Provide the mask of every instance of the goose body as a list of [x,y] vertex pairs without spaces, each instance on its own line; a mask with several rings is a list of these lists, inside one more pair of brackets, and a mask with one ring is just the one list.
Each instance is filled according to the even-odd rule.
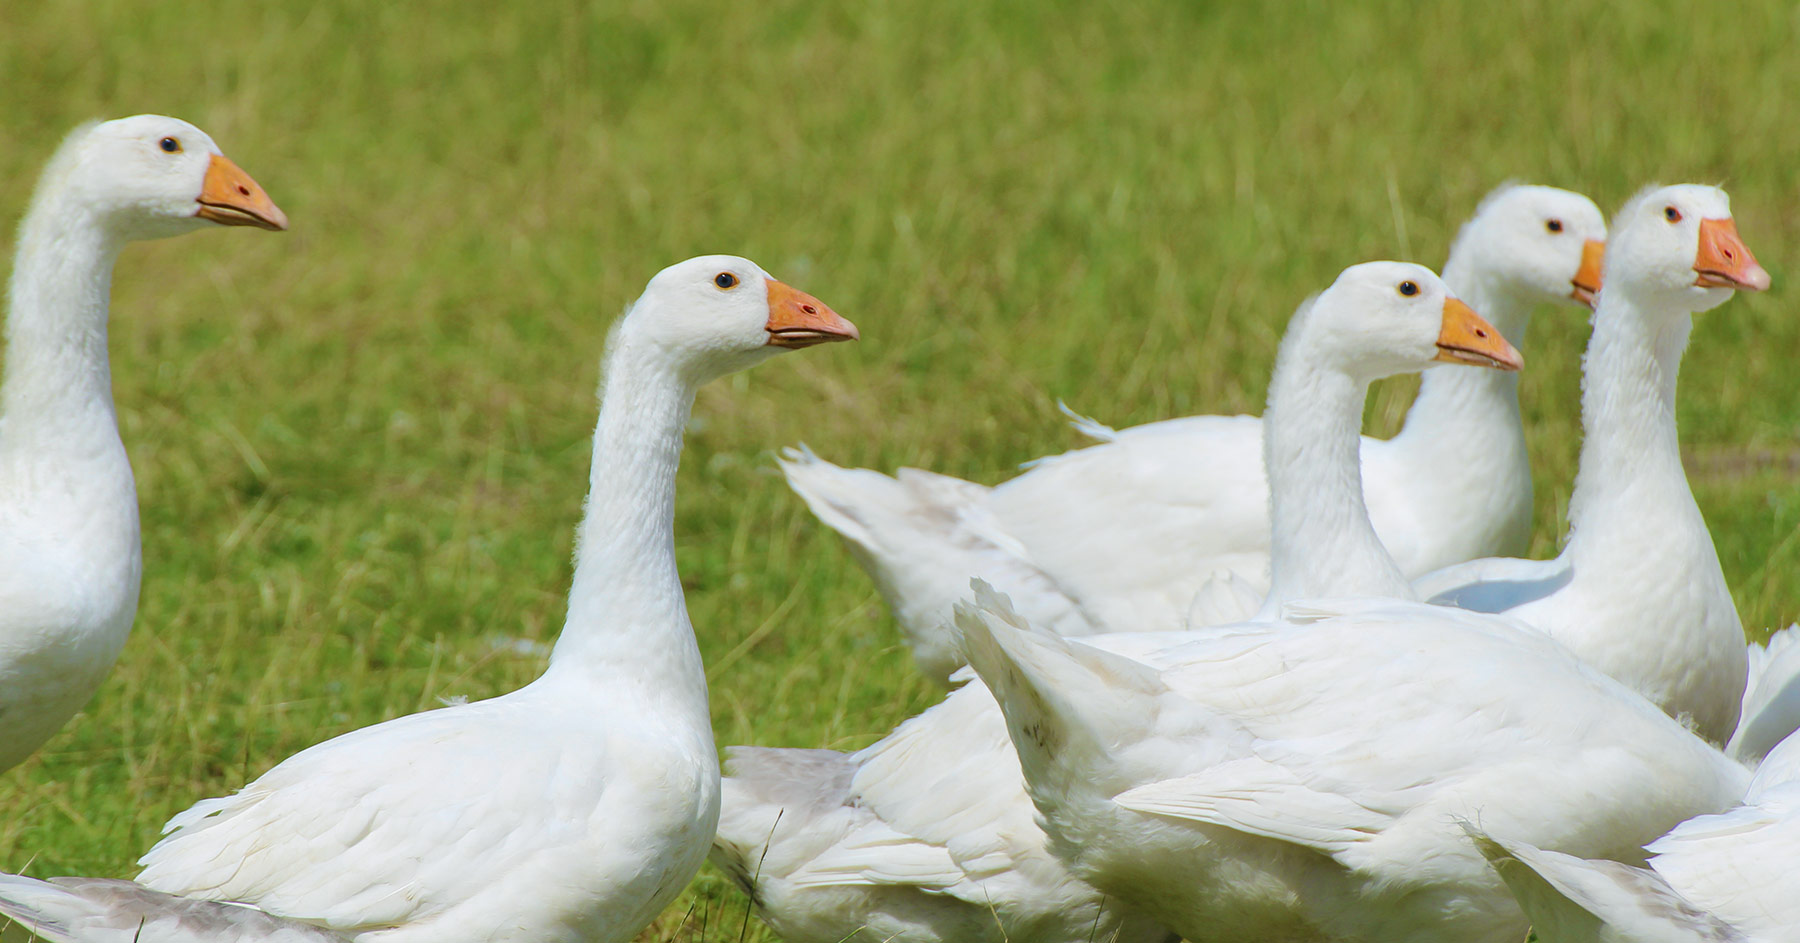
[[81,127],[71,134],[46,167],[19,233],[8,299],[5,377],[0,386],[0,772],[27,758],[92,697],[122,649],[135,614],[141,570],[138,509],[132,472],[117,428],[106,345],[111,271],[126,242],[177,235],[215,223],[285,229],[286,218],[251,179],[227,159],[205,133],[178,118],[144,115]]
[[1147,913],[1189,940],[1515,943],[1525,935],[1527,920],[1456,823],[1470,820],[1497,834],[1584,857],[1632,859],[1639,847],[1684,819],[1730,806],[1749,774],[1646,701],[1524,625],[1407,601],[1333,600],[1290,604],[1280,620],[1205,630],[1148,657],[1127,658],[1099,650],[1118,635],[1085,642],[1030,630],[991,593],[959,618],[975,666],[1002,704],[1025,777],[1053,849],[1075,875]]
[[1800,877],[1791,865],[1800,853],[1800,738],[1791,737],[1773,751],[1753,781],[1743,804],[1724,812],[1690,819],[1646,847],[1651,854],[1647,869],[1550,852],[1521,843],[1502,843],[1476,831],[1474,840],[1530,916],[1537,939],[1545,943],[1784,943],[1800,936]]
[[[717,820],[719,783],[703,671],[675,567],[672,532],[674,478],[684,428],[697,386],[784,349],[855,337],[855,330],[821,303],[782,284],[745,259],[709,255],[672,266],[655,277],[609,339],[587,508],[580,532],[566,623],[544,675],[522,689],[487,700],[405,716],[321,743],[285,760],[233,796],[204,800],[170,821],[164,839],[143,856],[136,889],[117,892],[86,885],[0,884],[0,907],[26,926],[159,927],[173,940],[338,939],[365,942],[629,941],[684,887],[703,859]],[[47,928],[47,939],[124,942],[130,935],[59,935]],[[267,921],[236,919],[245,904],[265,914]],[[195,936],[205,926],[221,927],[219,936]]]
[[1687,185],[1644,191],[1627,204],[1613,224],[1613,239],[1586,363],[1583,401],[1584,439],[1569,509],[1570,536],[1555,560],[1482,559],[1430,574],[1418,581],[1418,592],[1432,601],[1511,616],[1551,634],[1584,659],[1624,682],[1675,715],[1689,718],[1703,736],[1724,744],[1736,726],[1746,678],[1743,632],[1710,535],[1682,468],[1675,414],[1676,377],[1695,314],[1728,301],[1733,291],[1766,289],[1769,278],[1736,234],[1727,196],[1717,188]]
[[[974,679],[878,743],[858,753],[734,747],[713,859],[745,889],[771,926],[789,943],[829,943],[854,937],[897,942],[1080,943],[1094,939],[1157,943],[1170,931],[1120,899],[1083,882],[1052,854],[1036,822],[1004,718],[985,684]],[[1277,513],[1275,542],[1318,549],[1286,560],[1284,587],[1405,592],[1406,580],[1389,561],[1336,553],[1345,521],[1314,499],[1327,492],[1321,481],[1351,487],[1357,472],[1357,428],[1366,385],[1376,377],[1452,359],[1517,368],[1517,353],[1459,302],[1447,297],[1436,277],[1418,266],[1374,262],[1353,268],[1294,317],[1277,364],[1270,409],[1272,486],[1293,502]],[[1094,645],[1150,659],[1183,633],[1097,635]],[[1277,413],[1275,396],[1290,404]]]
[[[968,578],[977,575],[1008,595],[1032,624],[1067,636],[1224,622],[1248,615],[1267,586],[1269,564],[1268,487],[1261,468],[1263,423],[1252,416],[1195,416],[1113,431],[1093,422],[1079,424],[1104,442],[1033,463],[1028,471],[992,489],[907,468],[892,478],[864,469],[841,469],[806,453],[782,463],[791,485],[820,519],[841,533],[891,606],[923,671],[941,681],[961,662],[949,627],[952,605],[966,595]],[[1375,526],[1404,573],[1415,576],[1468,558],[1525,549],[1530,531],[1531,479],[1514,377],[1482,371],[1428,372],[1402,432],[1391,440],[1362,439],[1363,481]],[[1598,285],[1603,216],[1587,197],[1547,187],[1507,186],[1490,195],[1458,236],[1442,277],[1507,337],[1522,336],[1534,305],[1587,300]],[[1431,511],[1450,502],[1463,510],[1453,522]]]

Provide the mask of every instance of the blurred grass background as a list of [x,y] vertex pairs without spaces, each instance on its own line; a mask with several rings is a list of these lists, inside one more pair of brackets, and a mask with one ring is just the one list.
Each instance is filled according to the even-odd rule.
[[[830,460],[885,469],[908,463],[993,483],[1027,459],[1078,444],[1054,410],[1056,398],[1117,426],[1194,412],[1257,411],[1285,315],[1348,264],[1378,257],[1441,263],[1454,229],[1493,185],[1513,178],[1583,190],[1609,211],[1647,182],[1721,182],[1776,289],[1700,316],[1685,367],[1680,419],[1691,475],[1751,635],[1800,616],[1800,328],[1785,302],[1800,234],[1799,132],[1786,114],[1800,77],[1794,6],[1757,0],[1700,23],[1676,4],[1293,2],[1283,4],[656,0],[543,4],[61,0],[0,6],[0,250],[59,137],[81,120],[151,111],[186,117],[206,129],[293,217],[291,233],[217,232],[129,248],[116,273],[111,345],[121,425],[139,480],[146,566],[136,631],[116,671],[88,711],[0,786],[0,868],[125,877],[170,813],[231,789],[307,744],[454,696],[489,697],[533,678],[559,625],[587,463],[600,344],[610,321],[663,265],[706,251],[746,254],[859,323],[866,341],[792,356],[703,391],[680,476],[677,534],[691,613],[709,662],[719,742],[857,748],[933,701],[862,573],[780,482],[771,451],[803,439]],[[1579,441],[1578,364],[1588,325],[1574,311],[1546,310],[1531,329],[1523,391],[1538,483],[1537,555],[1556,549]],[[743,903],[710,871],[647,937],[738,937]],[[1395,380],[1371,397],[1370,430],[1395,430],[1414,384]]]

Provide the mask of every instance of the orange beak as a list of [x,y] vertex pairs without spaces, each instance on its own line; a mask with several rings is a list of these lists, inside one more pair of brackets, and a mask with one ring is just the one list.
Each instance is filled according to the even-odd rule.
[[766,345],[790,349],[798,349],[831,342],[857,340],[860,336],[856,327],[817,299],[773,278],[767,280],[767,300],[769,315],[766,327],[769,337]]
[[1464,364],[1489,367],[1507,371],[1518,371],[1523,367],[1522,355],[1488,323],[1462,301],[1451,296],[1444,303],[1440,335],[1437,341],[1439,352],[1435,360]]
[[1596,296],[1602,287],[1602,268],[1605,246],[1603,241],[1590,239],[1585,241],[1580,265],[1576,274],[1571,281],[1573,287],[1571,297],[1590,308],[1594,306]]
[[285,230],[288,226],[287,217],[252,178],[228,158],[214,153],[211,158],[198,201],[200,205],[194,216],[227,226],[251,226],[271,230]]
[[1717,287],[1760,292],[1770,287],[1772,277],[1758,263],[1738,234],[1733,218],[1718,219],[1704,218],[1699,224],[1699,244],[1693,268],[1698,274],[1695,284],[1702,287]]

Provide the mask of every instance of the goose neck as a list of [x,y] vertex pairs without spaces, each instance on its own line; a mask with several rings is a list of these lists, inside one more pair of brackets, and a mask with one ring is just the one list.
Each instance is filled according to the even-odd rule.
[[637,341],[623,328],[615,334],[604,367],[600,415],[594,437],[589,496],[577,537],[576,560],[566,623],[552,654],[552,671],[657,691],[661,698],[684,691],[705,717],[705,680],[697,646],[688,618],[674,555],[673,526],[675,479],[685,426],[694,396],[694,387],[658,350]]
[[1295,599],[1334,596],[1385,596],[1411,598],[1410,587],[1373,530],[1363,496],[1359,451],[1361,414],[1368,383],[1340,371],[1314,366],[1302,348],[1277,365],[1264,418],[1264,459],[1270,486],[1271,545],[1271,583],[1262,614],[1273,615],[1281,604]]
[[107,316],[111,274],[121,245],[94,214],[77,201],[52,191],[35,202],[20,229],[15,265],[9,285],[5,377],[0,383],[0,415],[5,417],[4,447],[15,460],[24,455],[51,460],[98,451],[109,452],[118,441],[107,352]]
[[1658,311],[1627,291],[1610,287],[1602,295],[1584,365],[1582,408],[1584,433],[1575,485],[1570,501],[1570,551],[1579,552],[1582,545],[1611,543],[1609,521],[1641,519],[1646,488],[1686,497],[1684,502],[1657,502],[1659,506],[1694,505],[1680,457],[1675,408],[1678,370],[1692,328],[1692,315],[1684,311]]

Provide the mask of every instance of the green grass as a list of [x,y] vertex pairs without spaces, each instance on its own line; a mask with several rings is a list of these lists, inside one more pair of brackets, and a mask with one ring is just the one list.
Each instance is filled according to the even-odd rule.
[[[542,660],[495,646],[495,638],[551,639],[558,627],[585,475],[599,349],[609,321],[661,266],[704,251],[746,254],[859,323],[866,341],[792,356],[703,391],[680,478],[677,540],[722,742],[856,748],[932,702],[867,581],[774,473],[771,450],[803,439],[831,460],[888,468],[909,463],[992,483],[1023,460],[1076,443],[1053,410],[1056,397],[1116,425],[1194,412],[1258,411],[1277,336],[1292,305],[1353,262],[1391,256],[1441,263],[1449,237],[1485,191],[1511,177],[1584,190],[1609,210],[1647,181],[1723,182],[1747,240],[1778,284],[1700,317],[1686,362],[1680,413],[1696,491],[1752,634],[1800,617],[1800,325],[1785,301],[1800,236],[1799,134],[1788,113],[1800,76],[1791,6],[1753,1],[1719,22],[1649,5],[1413,3],[675,2],[384,5],[340,0],[252,4],[181,0],[65,0],[0,5],[0,220],[17,219],[41,163],[77,121],[156,110],[202,125],[293,217],[292,233],[218,232],[130,248],[116,274],[111,345],[121,424],[139,479],[147,570],[135,634],[115,673],[87,712],[0,786],[0,867],[124,876],[170,813],[228,790],[307,744],[454,696],[489,697],[534,677]],[[1531,330],[1524,392],[1538,479],[1537,554],[1554,551],[1573,472],[1583,318],[1546,310]],[[737,938],[742,902],[709,871],[682,935]],[[1371,398],[1371,429],[1393,430],[1411,393],[1396,381]],[[675,936],[686,900],[650,932]]]

